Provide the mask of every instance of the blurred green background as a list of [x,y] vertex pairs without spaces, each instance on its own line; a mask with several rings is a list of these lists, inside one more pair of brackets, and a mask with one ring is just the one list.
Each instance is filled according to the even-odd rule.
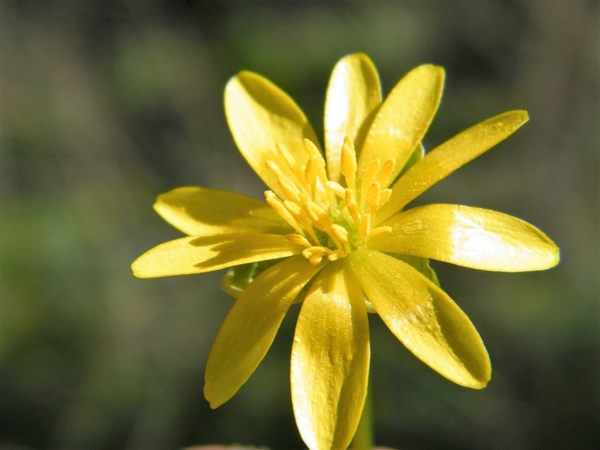
[[488,346],[494,369],[493,380],[484,391],[471,391],[451,384],[411,356],[376,317],[371,316],[373,385],[377,444],[406,449],[593,449],[600,443],[599,372],[599,41],[599,3],[595,1],[282,1],[276,2],[176,0],[79,0],[0,1],[1,76],[1,210],[0,449],[170,449],[209,443],[264,445],[276,449],[303,448],[292,414],[289,386],[289,357],[297,308],[287,318],[272,349],[253,377],[230,402],[213,412],[202,397],[203,371],[214,337],[233,300],[218,290],[223,273],[143,281],[132,277],[129,264],[146,249],[180,235],[151,210],[156,195],[179,186],[196,185],[233,190],[262,198],[263,187],[236,149],[223,117],[222,94],[227,79],[244,68],[264,74],[294,97],[322,136],[322,113],[329,74],[337,60],[349,52],[366,51],[379,68],[385,93],[416,64],[433,63],[446,67],[447,80],[443,103],[424,144],[429,149],[477,122],[509,109],[528,109],[532,120],[517,134],[431,189],[418,201],[457,203],[499,210],[528,220],[546,232],[562,249],[562,264],[551,271],[515,274],[485,273],[434,262],[443,287],[469,315]]

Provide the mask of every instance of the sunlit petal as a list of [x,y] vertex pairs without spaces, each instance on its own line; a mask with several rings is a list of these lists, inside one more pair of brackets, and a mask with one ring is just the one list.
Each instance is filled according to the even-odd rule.
[[483,209],[457,205],[433,204],[407,210],[385,221],[382,225],[392,227],[391,233],[375,237],[368,242],[368,247],[382,251],[408,254],[433,259],[482,270],[513,272],[548,269],[559,263],[559,251],[555,244],[542,232],[530,224],[517,218],[497,212]]
[[325,145],[329,178],[333,181],[338,181],[340,174],[340,162],[342,145],[346,135],[352,140],[355,148],[361,148],[367,132],[375,113],[382,102],[379,77],[376,69],[369,57],[363,54],[354,54],[345,57],[338,62],[332,73],[327,91],[325,110]]
[[393,158],[395,162],[395,167],[390,177],[392,181],[400,171],[422,139],[435,114],[441,98],[444,79],[444,70],[440,67],[429,65],[425,65],[417,68],[408,73],[396,86],[382,104],[367,134],[358,162],[358,174],[360,178],[366,167],[372,160],[379,158],[382,162]]
[[269,349],[284,317],[294,299],[305,285],[324,265],[312,266],[303,256],[295,256],[279,263],[260,274],[243,292],[232,307],[219,332],[208,359],[205,377],[204,393],[212,408],[216,408],[231,398],[252,374]]
[[265,202],[234,192],[195,187],[182,187],[160,195],[154,205],[155,210],[170,224],[181,231],[189,235],[204,235],[243,230],[267,233],[289,233],[293,229]]
[[250,165],[269,187],[273,191],[279,195],[282,193],[275,176],[265,165],[266,160],[275,161],[285,173],[289,173],[285,161],[276,150],[276,145],[283,145],[303,167],[309,158],[303,140],[308,139],[318,146],[318,140],[310,124],[302,111],[290,97],[271,82],[257,74],[245,71],[240,73],[228,82],[225,92],[225,107],[228,123],[238,148]]
[[296,421],[303,439],[310,449],[346,449],[353,436],[361,414],[366,394],[370,353],[367,314],[361,288],[350,270],[345,267],[345,261],[337,261],[326,266],[315,280],[303,303],[297,324],[292,352],[291,369],[292,397]]
[[135,260],[132,267],[135,276],[142,278],[150,278],[202,273],[247,263],[287,257],[301,252],[303,247],[291,243],[283,236],[249,232],[238,232],[223,234],[186,237],[164,243],[148,251]]
[[408,264],[377,251],[361,248],[348,257],[349,263],[367,296],[385,323],[398,339],[416,356],[433,369],[453,382],[466,387],[478,389],[485,387],[491,376],[491,367],[488,355],[479,335],[470,320],[446,293]]
[[379,223],[399,211],[407,204],[436,183],[467,163],[505,139],[513,133],[529,119],[526,111],[511,111],[496,116],[478,124],[466,130],[447,141],[427,154],[423,159],[404,175],[393,185],[391,198],[378,213],[377,218]]

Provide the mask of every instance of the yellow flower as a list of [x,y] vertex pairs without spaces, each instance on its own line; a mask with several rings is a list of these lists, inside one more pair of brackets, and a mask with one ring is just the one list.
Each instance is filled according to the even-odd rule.
[[[420,144],[440,102],[444,78],[444,69],[429,64],[409,71],[383,102],[377,71],[367,55],[355,54],[343,58],[334,68],[327,93],[325,112],[325,158],[307,118],[290,97],[266,79],[252,72],[242,72],[230,80],[224,93],[227,120],[241,153],[268,187],[265,202],[234,193],[203,188],[185,187],[160,195],[154,207],[165,220],[189,236],[159,245],[138,258],[132,266],[135,275],[144,278],[200,273],[238,266],[226,276],[225,285],[238,297],[217,336],[207,363],[204,393],[213,409],[230,399],[248,379],[267,352],[291,303],[302,302],[292,349],[291,378],[293,409],[302,438],[310,449],[347,448],[356,430],[366,396],[370,355],[367,311],[376,311],[395,336],[423,362],[454,383],[477,390],[484,387],[492,376],[489,358],[481,338],[467,316],[439,286],[428,258],[482,270],[511,272],[547,269],[559,263],[559,249],[541,231],[520,219],[489,210],[458,205],[434,204],[403,210],[406,205],[438,181],[509,136],[529,119],[525,111],[509,111],[475,125],[425,155]],[[236,279],[247,272],[250,283],[236,294]]]

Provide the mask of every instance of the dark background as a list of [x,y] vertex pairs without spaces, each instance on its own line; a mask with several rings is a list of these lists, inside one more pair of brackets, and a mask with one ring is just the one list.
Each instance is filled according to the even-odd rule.
[[488,346],[494,369],[492,382],[484,391],[471,391],[449,383],[411,356],[376,317],[371,315],[373,388],[377,444],[404,449],[593,449],[600,443],[599,376],[599,71],[599,3],[595,1],[283,1],[275,2],[131,0],[0,1],[1,75],[1,222],[0,449],[169,449],[208,443],[261,445],[276,449],[303,448],[292,414],[289,386],[289,356],[297,307],[286,319],[274,346],[252,378],[229,403],[212,412],[202,395],[203,371],[214,337],[233,300],[218,290],[222,273],[155,280],[136,280],[128,266],[142,251],[180,235],[151,210],[157,194],[187,184],[239,191],[261,198],[263,188],[237,151],[224,120],[222,93],[228,78],[244,68],[256,71],[274,81],[297,100],[321,136],[324,97],[330,71],[339,58],[355,50],[368,53],[379,69],[386,94],[407,71],[423,62],[444,65],[448,75],[442,106],[424,143],[429,149],[479,121],[510,109],[528,109],[532,120],[514,136],[434,187],[417,201],[467,204],[493,209],[521,217],[542,229],[562,248],[562,263],[551,271],[515,274],[486,273],[434,262],[443,287],[469,315]]

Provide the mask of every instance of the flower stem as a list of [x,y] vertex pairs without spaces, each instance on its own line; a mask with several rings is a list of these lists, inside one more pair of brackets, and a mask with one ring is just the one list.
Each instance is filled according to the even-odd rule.
[[370,381],[367,388],[367,392],[363,409],[359,423],[352,442],[353,450],[371,450],[374,444],[373,433],[372,404],[371,390]]

